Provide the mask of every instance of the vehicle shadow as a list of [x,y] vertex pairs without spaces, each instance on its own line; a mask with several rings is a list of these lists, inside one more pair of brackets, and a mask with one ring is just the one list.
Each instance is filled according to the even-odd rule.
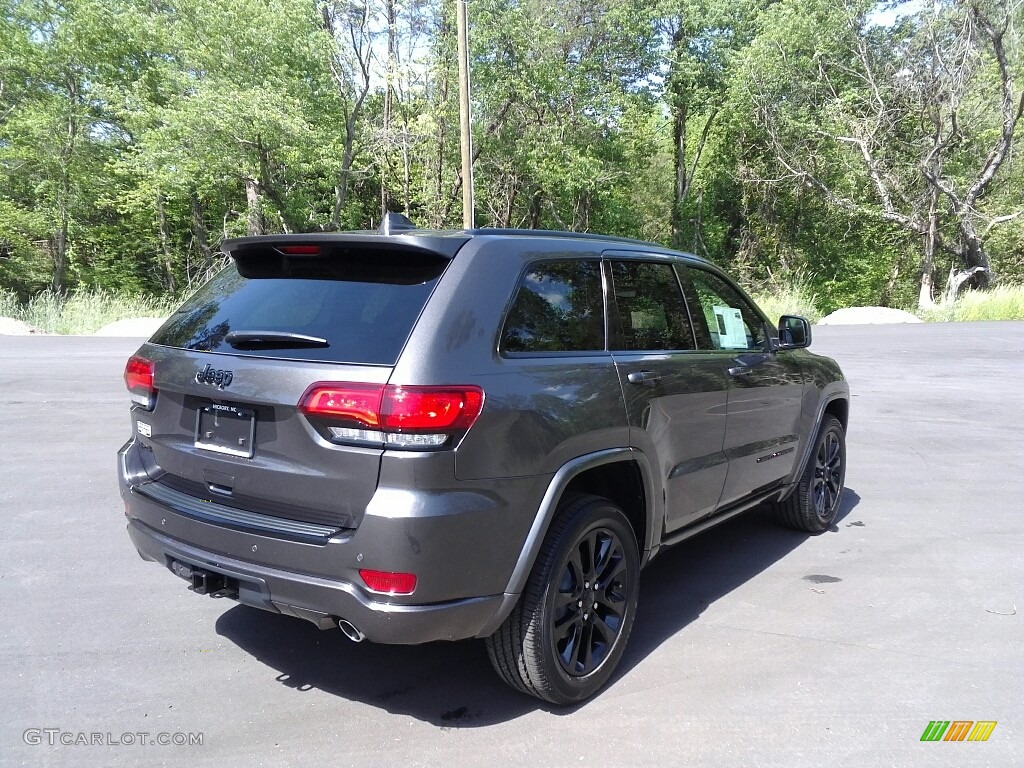
[[[482,641],[439,642],[416,646],[391,646],[349,642],[340,632],[317,630],[312,624],[238,605],[223,613],[216,623],[216,632],[277,672],[276,680],[298,692],[316,690],[416,718],[440,727],[479,727],[507,721],[539,709],[556,714],[570,714],[583,705],[566,708],[551,706],[509,689],[493,673]],[[740,516],[663,552],[644,572],[641,584],[640,606],[628,648],[611,685],[694,619],[710,604],[752,578],[808,539],[808,535],[778,527],[767,510],[758,509]],[[860,497],[847,487],[836,523],[841,522],[858,504]]]

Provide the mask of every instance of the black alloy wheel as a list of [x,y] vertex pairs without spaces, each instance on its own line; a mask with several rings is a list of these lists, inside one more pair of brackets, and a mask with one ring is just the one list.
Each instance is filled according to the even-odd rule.
[[639,551],[634,530],[622,510],[606,498],[580,494],[563,503],[551,525],[520,600],[500,628],[486,642],[491,663],[504,681],[518,690],[556,704],[573,704],[594,695],[611,677],[622,656],[632,628],[638,601]]

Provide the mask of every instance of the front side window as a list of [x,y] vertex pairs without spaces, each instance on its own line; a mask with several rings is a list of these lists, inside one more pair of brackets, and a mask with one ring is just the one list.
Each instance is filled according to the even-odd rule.
[[657,351],[680,350],[692,350],[696,348],[685,303],[674,270],[670,264],[622,260],[611,262],[611,282],[612,310],[611,314],[612,348],[616,350]]
[[716,350],[764,350],[766,346],[765,326],[763,320],[746,299],[732,286],[713,273],[698,268],[682,267],[681,272],[684,290],[697,326],[698,341],[701,348]]
[[503,353],[541,353],[604,351],[604,317],[600,262],[596,260],[567,260],[546,262],[531,265],[522,280],[505,323],[500,344]]

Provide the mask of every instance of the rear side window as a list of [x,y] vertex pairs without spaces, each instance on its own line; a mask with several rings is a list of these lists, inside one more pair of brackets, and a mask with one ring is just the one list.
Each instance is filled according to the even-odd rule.
[[[240,260],[238,270],[234,265],[226,268],[188,300],[153,338],[153,343],[179,348],[264,357],[372,364],[395,364],[415,322],[448,261],[415,254],[374,252],[341,254],[320,258],[305,258],[290,265],[280,261],[273,268]],[[232,347],[224,338],[231,332],[255,331],[300,334],[327,340],[327,346],[306,347],[262,345],[251,348]],[[252,277],[242,277],[240,270]]]
[[596,260],[569,260],[538,263],[530,266],[520,285],[505,323],[500,345],[504,353],[540,353],[601,351],[605,350],[603,300],[600,262]]

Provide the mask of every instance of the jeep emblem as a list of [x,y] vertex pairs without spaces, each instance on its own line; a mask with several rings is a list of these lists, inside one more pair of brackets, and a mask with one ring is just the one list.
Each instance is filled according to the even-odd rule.
[[233,378],[233,372],[229,370],[223,370],[213,369],[211,365],[207,364],[205,368],[197,372],[195,379],[198,383],[202,383],[214,385],[222,389],[230,385]]

